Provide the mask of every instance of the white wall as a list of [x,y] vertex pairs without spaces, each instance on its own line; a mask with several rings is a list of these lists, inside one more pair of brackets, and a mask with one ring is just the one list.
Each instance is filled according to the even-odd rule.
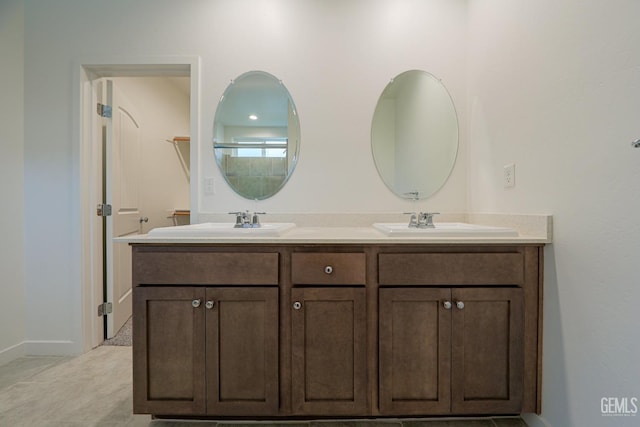
[[[640,397],[640,353],[639,326],[640,274],[637,263],[640,252],[640,149],[631,149],[630,142],[640,136],[640,45],[638,37],[640,2],[633,0],[600,1],[596,0],[483,0],[470,2],[469,57],[469,210],[485,212],[553,213],[554,243],[545,251],[543,418],[556,427],[636,426],[640,421],[640,413],[633,417],[602,417],[600,404],[603,397]],[[501,181],[503,164],[516,162],[516,188],[504,191]]]
[[[640,136],[640,46],[636,32],[640,3],[635,0],[468,0],[458,0],[372,1],[272,0],[159,2],[151,0],[98,2],[33,0],[25,3],[24,130],[24,224],[21,219],[22,156],[20,10],[2,2],[0,49],[16,61],[2,61],[2,91],[12,102],[3,104],[2,122],[1,195],[16,214],[0,222],[3,281],[0,291],[1,352],[25,336],[32,349],[41,347],[65,353],[81,350],[78,179],[71,111],[73,64],[84,56],[143,57],[149,55],[197,55],[202,58],[201,152],[209,152],[216,102],[230,80],[249,70],[264,70],[281,78],[294,98],[300,114],[302,139],[299,166],[283,191],[259,207],[272,212],[404,211],[406,204],[390,194],[375,172],[369,149],[370,120],[378,97],[390,78],[407,69],[424,69],[443,79],[460,114],[462,149],[455,171],[445,187],[424,206],[443,211],[550,213],[554,214],[554,244],[546,249],[543,418],[556,427],[634,425],[638,418],[601,417],[600,398],[638,396],[640,380],[637,308],[640,291],[636,266],[639,249],[640,178],[637,173],[640,150],[630,148],[629,142]],[[218,176],[215,196],[200,197],[201,210],[218,212],[252,207],[225,187],[211,157],[201,157],[201,177]],[[20,321],[23,308],[21,228],[26,222],[26,326]],[[501,184],[502,166],[516,162],[516,188],[504,191]]]
[[[197,54],[201,59],[201,151],[208,154],[200,159],[201,178],[216,176],[216,194],[200,200],[201,211],[222,212],[256,207],[232,193],[225,185],[215,165],[211,148],[213,119],[218,100],[230,80],[249,70],[264,70],[282,79],[295,101],[300,117],[302,137],[298,167],[284,189],[271,199],[260,203],[259,209],[269,212],[406,212],[409,203],[391,194],[380,180],[374,167],[369,144],[371,119],[378,97],[391,77],[409,69],[425,69],[442,79],[451,93],[464,124],[466,107],[466,0],[416,0],[401,2],[381,0],[326,1],[322,0],[162,1],[153,0],[94,2],[79,0],[36,0],[25,2],[25,221],[29,226],[26,231],[26,336],[29,352],[69,353],[82,351],[80,208],[77,133],[78,118],[72,116],[75,65],[84,58],[138,58]],[[463,127],[460,160],[444,189],[423,204],[439,211],[463,211],[466,204],[465,131]]]
[[[300,117],[301,135],[300,157],[293,176],[279,193],[267,200],[259,202],[258,209],[269,212],[404,212],[412,207],[411,202],[401,200],[386,188],[375,169],[370,147],[371,120],[378,98],[392,77],[410,69],[424,69],[441,78],[464,115],[466,94],[466,0],[392,1],[383,0],[371,1],[362,0],[332,1],[312,1],[214,2],[203,14],[209,18],[203,61],[203,153],[210,153],[211,125],[217,102],[231,79],[249,70],[260,69],[270,72],[282,80],[293,98]],[[216,177],[216,195],[202,196],[200,212],[227,212],[231,210],[256,208],[255,204],[236,195],[228,189],[210,156],[203,156],[201,165],[202,177]],[[422,205],[447,211],[459,211],[466,206],[464,161],[459,164],[447,186]],[[251,31],[238,34],[243,22]],[[460,158],[465,157],[464,140]]]
[[178,209],[189,209],[189,187],[188,170],[184,170],[177,149],[188,166],[189,158],[189,143],[179,142],[177,146],[167,141],[176,136],[189,136],[189,95],[173,82],[177,79],[189,79],[184,78],[150,77],[120,77],[113,79],[115,84],[136,108],[141,129],[140,197],[141,215],[148,218],[150,222],[142,224],[144,233],[153,228],[173,225],[173,221],[167,217],[169,212]]
[[0,70],[0,91],[2,95],[0,105],[0,196],[2,201],[0,215],[0,364],[23,354],[24,327],[24,200],[23,196],[24,186],[23,180],[24,110],[23,87],[24,57],[24,10],[21,1],[2,1],[0,5]]

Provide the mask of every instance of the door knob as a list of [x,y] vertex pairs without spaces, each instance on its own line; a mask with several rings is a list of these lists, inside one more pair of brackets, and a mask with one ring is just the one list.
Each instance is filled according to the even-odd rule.
[[148,217],[140,217],[139,220],[140,223],[144,223],[142,222],[147,223],[149,221]]
[[297,301],[293,303],[293,308],[296,310],[300,310],[302,306],[302,303],[298,301]]
[[452,307],[452,303],[450,301],[446,301],[443,303],[443,307],[448,310],[450,310]]
[[330,265],[328,265],[324,267],[324,272],[327,274],[332,274],[333,270],[333,267]]
[[215,304],[213,300],[208,300],[207,302],[206,300],[205,306],[207,309],[211,309],[213,308]]
[[191,302],[192,306],[192,307],[197,308],[201,305],[201,301],[200,299],[196,299]]
[[465,307],[465,306],[464,302],[461,301],[457,301],[456,303],[456,307],[461,310]]

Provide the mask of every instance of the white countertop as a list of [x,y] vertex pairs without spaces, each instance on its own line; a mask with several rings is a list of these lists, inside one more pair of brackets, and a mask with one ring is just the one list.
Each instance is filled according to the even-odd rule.
[[414,236],[390,237],[372,227],[296,227],[277,237],[252,236],[214,237],[158,237],[146,235],[137,235],[114,239],[118,242],[140,244],[546,244],[551,243],[549,236],[545,235],[520,235],[512,237],[452,237]]
[[[365,214],[269,214],[268,218],[275,221],[294,222],[298,225],[277,237],[248,235],[250,233],[229,237],[159,237],[143,234],[113,239],[118,242],[136,244],[477,244],[550,244],[552,240],[552,216],[548,214],[516,214],[472,213],[450,214],[439,215],[440,221],[434,221],[437,227],[438,222],[453,221],[492,226],[508,227],[518,231],[518,236],[510,236],[490,237],[486,236],[468,237],[450,237],[421,235],[417,236],[389,236],[373,227],[371,223],[406,219],[403,215]],[[230,217],[226,214],[219,214],[201,218],[205,221],[224,222]]]

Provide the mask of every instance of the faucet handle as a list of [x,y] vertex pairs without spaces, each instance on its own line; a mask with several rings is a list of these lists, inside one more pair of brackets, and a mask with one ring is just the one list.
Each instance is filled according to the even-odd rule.
[[433,223],[433,217],[434,215],[438,215],[441,213],[437,212],[420,212],[418,221],[418,225],[419,227],[430,228],[435,228],[435,225]]
[[417,228],[418,226],[418,218],[416,212],[405,212],[402,214],[407,215],[411,215],[410,218],[409,222],[408,227],[413,228]]
[[251,219],[251,226],[255,228],[257,228],[261,226],[260,224],[260,220],[258,215],[263,215],[267,213],[265,212],[254,212]]
[[230,215],[236,215],[236,222],[234,226],[235,228],[239,228],[243,227],[244,222],[244,218],[246,218],[247,212],[238,211],[236,212],[229,212]]

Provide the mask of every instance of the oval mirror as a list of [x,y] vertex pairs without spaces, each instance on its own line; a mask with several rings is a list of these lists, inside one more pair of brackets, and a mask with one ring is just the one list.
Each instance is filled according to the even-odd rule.
[[416,70],[412,70],[400,74],[387,85],[379,98],[372,121],[371,140],[373,157],[380,176],[389,189],[400,197],[412,199],[423,199],[431,196],[443,186],[453,169],[458,149],[458,124],[456,112],[451,97],[439,80],[427,72]]
[[243,197],[253,200],[261,200],[271,197],[283,187],[291,175],[295,166],[298,154],[300,139],[300,126],[294,103],[288,91],[279,79],[268,73],[260,71],[252,71],[241,75],[228,86],[218,104],[214,120],[214,151],[217,164],[226,181],[235,192]]

